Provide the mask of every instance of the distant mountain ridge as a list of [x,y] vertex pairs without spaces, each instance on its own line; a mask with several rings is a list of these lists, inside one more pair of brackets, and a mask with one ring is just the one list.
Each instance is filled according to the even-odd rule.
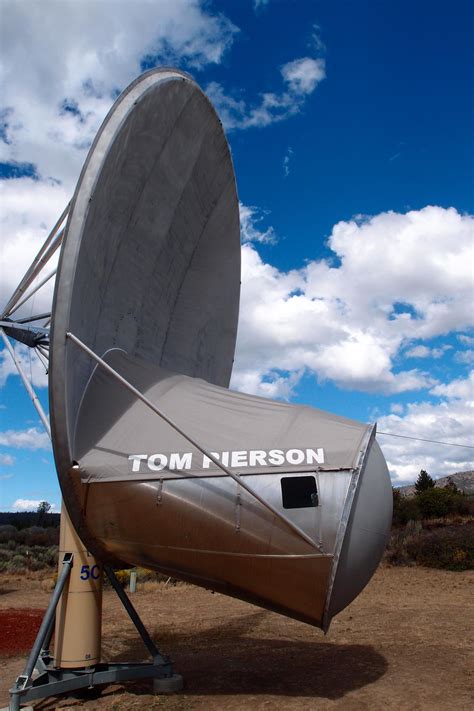
[[[446,486],[451,482],[455,484],[458,489],[467,495],[474,496],[474,470],[469,470],[471,471],[458,472],[435,480],[435,486],[441,488]],[[414,485],[407,485],[398,487],[399,491],[405,496],[411,496],[415,494],[415,486]]]

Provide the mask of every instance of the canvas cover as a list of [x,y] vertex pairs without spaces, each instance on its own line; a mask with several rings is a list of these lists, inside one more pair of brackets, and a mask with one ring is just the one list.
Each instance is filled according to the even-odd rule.
[[[368,425],[305,406],[287,404],[233,391],[210,384],[203,380],[170,372],[118,350],[112,350],[103,356],[108,363],[196,441],[234,471],[241,474],[351,469],[357,465],[361,449],[367,442]],[[101,367],[97,365],[87,386],[78,412],[76,430],[73,438],[74,458],[79,464],[83,481],[115,481],[168,479],[179,477],[224,475],[222,471],[168,424]]]

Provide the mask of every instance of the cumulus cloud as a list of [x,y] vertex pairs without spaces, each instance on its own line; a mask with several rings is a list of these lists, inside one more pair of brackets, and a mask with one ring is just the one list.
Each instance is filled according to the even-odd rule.
[[446,351],[453,347],[449,345],[445,345],[441,347],[435,348],[430,348],[426,346],[422,345],[418,345],[414,347],[409,349],[405,353],[405,357],[416,358],[430,358],[439,359],[444,355]]
[[402,214],[390,212],[367,218],[337,223],[327,243],[333,254],[333,259],[309,261],[302,269],[284,272],[264,262],[252,244],[244,244],[242,250],[242,289],[239,328],[233,387],[251,384],[251,392],[260,392],[260,383],[275,380],[275,372],[290,374],[312,372],[321,380],[329,379],[343,387],[374,392],[396,393],[433,387],[438,384],[430,374],[419,369],[403,369],[403,350],[411,341],[428,340],[454,330],[467,329],[472,323],[472,277],[474,218],[451,209],[431,206]]
[[[33,177],[17,177],[0,181],[2,194],[0,308],[5,304],[71,196],[90,143],[118,92],[140,73],[142,60],[183,64],[192,68],[219,62],[238,29],[224,16],[210,14],[198,0],[165,0],[157,4],[151,0],[137,2],[105,0],[99,3],[63,3],[59,13],[57,3],[49,0],[40,3],[6,1],[3,5],[1,29],[2,57],[0,68],[2,87],[0,161],[21,168],[26,164],[32,167]],[[50,308],[53,286],[51,281],[16,316],[45,311]]]
[[468,349],[463,351],[457,351],[454,356],[454,359],[459,363],[469,365],[474,364],[474,349]]
[[51,443],[49,437],[46,432],[34,427],[23,430],[8,430],[0,432],[0,445],[9,447],[33,450],[46,449],[44,450],[50,449]]
[[[395,413],[378,419],[378,431],[461,445],[474,446],[474,372],[466,379],[458,379],[444,385],[437,386],[431,392],[444,398],[440,403],[425,402],[408,404],[404,415]],[[394,438],[380,434],[378,436],[393,479],[398,484],[413,483],[421,469],[426,469],[434,478],[459,471],[472,470],[474,466],[474,450],[466,447],[456,447],[428,442]]]
[[[0,309],[5,305],[53,225],[70,199],[89,147],[103,119],[119,92],[140,73],[143,65],[176,64],[193,69],[220,62],[238,30],[222,13],[213,14],[200,0],[138,0],[62,3],[59,12],[56,0],[45,0],[41,3],[6,1],[2,4],[0,80],[3,85],[0,112],[0,161],[8,165],[14,178],[0,180],[2,206],[1,233]],[[14,316],[23,316],[50,310],[54,282],[50,282]],[[1,367],[3,380],[12,371],[3,356]],[[35,369],[34,381],[42,378]]]
[[[36,511],[43,500],[39,500],[25,499],[20,498],[16,499],[11,508],[12,511],[21,512],[32,511]],[[56,504],[51,504],[51,513],[57,510]]]
[[273,123],[281,121],[300,112],[308,96],[312,94],[320,83],[326,76],[324,59],[314,59],[310,57],[303,57],[287,63],[281,67],[281,75],[283,80],[284,88],[280,93],[266,92],[261,94],[258,102],[253,105],[248,104],[244,99],[230,95],[218,82],[211,82],[206,88],[206,92],[214,103],[224,125],[227,130],[267,126]]
[[250,368],[244,371],[237,370],[233,374],[231,388],[243,392],[251,393],[266,398],[275,399],[290,400],[294,394],[294,390],[303,374],[303,371],[296,371],[292,373],[284,373],[276,369],[267,371],[262,379],[261,371]]
[[452,399],[462,399],[468,401],[474,401],[474,371],[471,371],[468,377],[456,379],[446,384],[440,384],[436,386],[431,390],[431,394]]
[[[0,229],[2,236],[0,247],[1,276],[0,283],[0,310],[4,307],[35,256],[70,199],[71,191],[54,181],[40,181],[25,177],[0,181],[0,190],[2,205],[2,214],[0,218]],[[52,280],[34,295],[14,316],[19,317],[49,311],[51,306],[54,280]],[[52,258],[45,269],[32,286],[38,283],[57,263],[57,253]]]
[[51,177],[68,182],[69,188],[75,182],[89,145],[117,93],[140,73],[143,59],[149,63],[178,64],[192,68],[220,62],[238,30],[222,13],[213,15],[197,0],[139,0],[62,3],[59,11],[57,2],[46,0],[40,3],[8,1],[3,3],[2,24],[2,60],[0,75],[3,91],[3,117],[5,141],[0,142],[0,160],[32,163],[41,177]]

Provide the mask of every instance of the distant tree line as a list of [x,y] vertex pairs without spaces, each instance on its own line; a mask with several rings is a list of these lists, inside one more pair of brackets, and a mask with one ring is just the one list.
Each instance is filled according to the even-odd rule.
[[445,487],[435,487],[435,481],[425,470],[421,470],[416,482],[414,496],[405,496],[397,489],[393,487],[393,525],[403,525],[411,521],[417,521],[435,518],[441,518],[451,515],[465,515],[469,513],[470,509],[469,499],[456,486],[453,482],[449,482]]
[[46,502],[41,502],[36,511],[26,512],[0,512],[0,525],[8,525],[13,526],[18,530],[29,528],[35,526],[39,526],[43,528],[58,528],[60,524],[60,513],[50,513],[50,505]]

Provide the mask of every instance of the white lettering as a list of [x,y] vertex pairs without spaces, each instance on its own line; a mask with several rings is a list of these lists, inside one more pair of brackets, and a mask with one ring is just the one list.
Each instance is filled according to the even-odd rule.
[[286,459],[289,464],[295,465],[303,463],[305,459],[305,455],[303,451],[299,449],[291,449],[286,452]]
[[258,465],[261,466],[266,466],[266,459],[267,453],[262,450],[251,450],[249,453],[249,466],[254,467]]
[[[209,468],[212,461],[211,459],[204,455],[203,456],[202,468],[204,469],[208,469]],[[219,459],[219,453],[215,452],[211,452],[212,455],[217,459]]]
[[165,454],[155,454],[148,457],[148,466],[150,470],[155,471],[161,471],[167,466],[168,460]]
[[324,464],[324,452],[323,448],[318,448],[316,451],[312,449],[306,449],[306,460],[309,465],[315,463],[320,464]]
[[[212,452],[211,455],[225,466],[238,467],[254,467],[281,466],[287,463],[294,466],[305,463],[309,465],[323,465],[325,461],[324,448],[308,448],[304,450],[294,448],[287,450],[273,449],[269,451],[261,450],[246,450],[218,452]],[[132,463],[132,472],[136,473],[141,471],[141,462],[147,459],[148,469],[152,471],[160,471],[166,468],[170,470],[189,470],[193,468],[193,452],[179,453],[174,452],[168,455],[160,453],[148,455],[144,454],[132,454],[127,457]],[[207,469],[211,468],[212,459],[203,454],[202,468]]]
[[192,461],[192,453],[190,452],[182,454],[176,453],[171,453],[169,463],[169,468],[178,470],[191,469]]
[[133,455],[129,455],[128,457],[129,461],[132,461],[132,472],[139,472],[140,470],[141,461],[147,459],[147,455],[145,454],[137,454]]
[[283,455],[283,451],[281,450],[270,450],[269,455],[269,464],[277,466],[283,464],[285,460]]
[[231,466],[234,467],[248,467],[247,456],[247,451],[236,451],[231,453]]

